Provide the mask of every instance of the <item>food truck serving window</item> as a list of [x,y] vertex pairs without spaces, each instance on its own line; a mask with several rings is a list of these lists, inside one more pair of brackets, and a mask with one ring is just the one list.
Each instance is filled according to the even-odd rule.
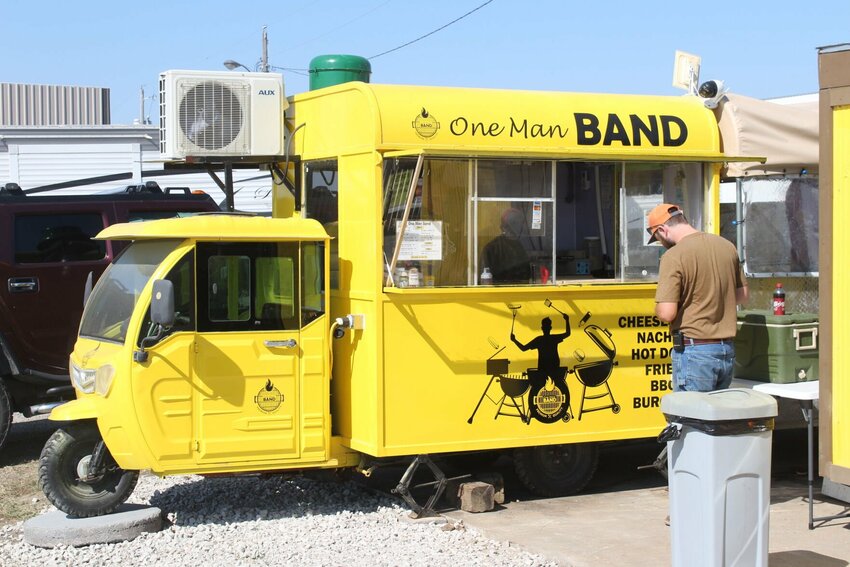
[[598,162],[570,162],[554,160],[443,158],[393,157],[384,160],[383,229],[384,274],[386,285],[400,287],[499,285],[549,285],[570,280],[611,279],[642,281],[656,279],[659,258],[663,249],[657,243],[646,245],[646,212],[661,202],[682,203],[691,223],[701,228],[705,177],[700,163]]

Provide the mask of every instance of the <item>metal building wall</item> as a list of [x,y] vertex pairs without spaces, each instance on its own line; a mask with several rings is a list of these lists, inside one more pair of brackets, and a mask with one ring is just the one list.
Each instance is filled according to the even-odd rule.
[[110,125],[110,95],[109,88],[51,85],[0,83],[0,126],[46,126],[69,125]]
[[[57,191],[62,194],[90,194],[151,180],[156,181],[163,187],[187,187],[207,192],[218,202],[224,201],[224,195],[207,173],[141,178],[142,171],[163,169],[159,154],[159,130],[157,126],[17,127],[0,127],[0,185],[10,182],[18,183],[25,190],[45,185],[79,179],[126,172],[134,174],[132,179],[64,189]],[[270,180],[267,172],[240,169],[233,171],[236,209],[264,214],[271,211]],[[218,178],[223,179],[221,171]]]

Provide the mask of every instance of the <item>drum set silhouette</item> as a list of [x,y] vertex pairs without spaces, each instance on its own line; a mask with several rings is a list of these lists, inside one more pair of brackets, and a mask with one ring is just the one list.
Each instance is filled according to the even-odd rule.
[[[498,350],[486,360],[486,374],[491,376],[468,421],[471,425],[485,397],[497,406],[494,419],[504,416],[519,418],[528,425],[533,418],[543,423],[553,423],[560,420],[567,422],[574,417],[567,382],[567,374],[574,374],[582,388],[577,419],[581,420],[583,414],[609,409],[616,415],[622,407],[616,403],[608,381],[616,362],[616,347],[608,330],[593,324],[586,324],[590,316],[589,311],[580,321],[579,326],[604,355],[602,360],[583,362],[583,355],[579,350],[575,353],[580,362],[571,368],[562,366],[552,373],[536,368],[529,368],[519,373],[510,373],[510,359],[497,357],[507,347],[500,347],[494,339],[489,338],[490,345]],[[511,333],[520,305],[508,305],[513,313]],[[500,386],[497,394],[490,393],[495,381]],[[563,314],[547,299],[544,304]]]

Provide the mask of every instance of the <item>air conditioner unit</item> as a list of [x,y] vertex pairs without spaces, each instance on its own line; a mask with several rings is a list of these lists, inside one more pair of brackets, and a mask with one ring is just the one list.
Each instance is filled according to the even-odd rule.
[[160,157],[167,160],[182,160],[193,157],[229,157],[278,156],[284,154],[284,112],[288,105],[284,92],[283,76],[277,73],[247,73],[171,70],[160,73]]

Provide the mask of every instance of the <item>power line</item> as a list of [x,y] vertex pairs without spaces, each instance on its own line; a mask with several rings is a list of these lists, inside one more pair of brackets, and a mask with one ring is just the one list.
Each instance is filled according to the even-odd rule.
[[492,2],[494,0],[487,0],[480,5],[452,21],[432,31],[406,43],[368,58],[370,60],[398,50],[417,42],[438,32],[467,17]]
[[338,26],[328,30],[324,33],[306,40],[302,42],[288,47],[290,51],[298,48],[317,40],[325,37],[339,30],[344,28],[376,11],[392,1],[393,0],[386,0],[381,3]]

